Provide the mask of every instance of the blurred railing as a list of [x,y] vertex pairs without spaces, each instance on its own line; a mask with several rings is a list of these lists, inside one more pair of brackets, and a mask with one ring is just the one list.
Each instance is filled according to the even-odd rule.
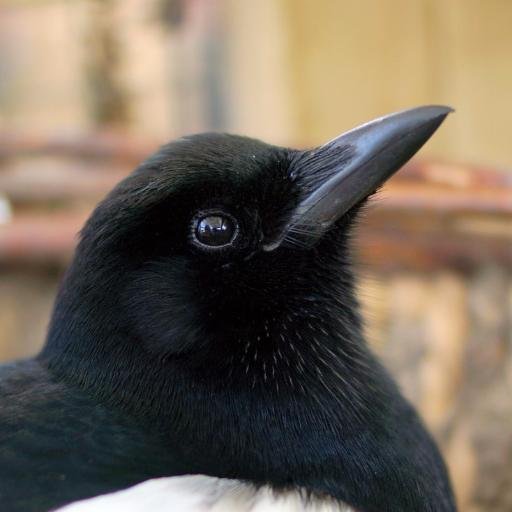
[[[417,160],[398,173],[375,198],[359,231],[359,246],[361,260],[377,268],[393,269],[437,267],[447,265],[462,269],[474,266],[485,260],[491,260],[507,265],[512,265],[512,173],[484,167]],[[0,262],[63,263],[68,260],[75,244],[75,236],[94,203],[157,147],[157,143],[105,134],[87,137],[42,137],[0,134],[0,191],[14,207],[13,220],[0,228]]]

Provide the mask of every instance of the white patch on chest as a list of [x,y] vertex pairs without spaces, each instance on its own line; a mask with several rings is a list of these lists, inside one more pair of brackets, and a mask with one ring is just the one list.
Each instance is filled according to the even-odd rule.
[[192,475],[149,480],[128,489],[94,498],[73,503],[58,510],[58,512],[171,512],[356,512],[351,508],[333,499],[308,498],[300,491],[273,492],[269,487],[257,488],[239,481],[198,475]]

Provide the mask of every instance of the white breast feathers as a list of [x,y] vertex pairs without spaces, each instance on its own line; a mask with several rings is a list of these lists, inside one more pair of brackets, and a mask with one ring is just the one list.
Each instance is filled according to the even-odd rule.
[[128,489],[73,503],[58,510],[58,512],[172,512],[356,512],[352,508],[329,498],[309,497],[302,489],[280,492],[274,491],[268,486],[258,488],[243,482],[200,475],[192,475],[149,480]]

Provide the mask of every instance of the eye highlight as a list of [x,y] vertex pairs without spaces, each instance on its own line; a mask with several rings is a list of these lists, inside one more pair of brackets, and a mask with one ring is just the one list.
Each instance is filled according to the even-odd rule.
[[222,212],[208,212],[196,217],[193,227],[193,235],[196,241],[202,245],[214,248],[221,248],[233,242],[237,235],[238,231],[238,225],[235,219],[229,215]]

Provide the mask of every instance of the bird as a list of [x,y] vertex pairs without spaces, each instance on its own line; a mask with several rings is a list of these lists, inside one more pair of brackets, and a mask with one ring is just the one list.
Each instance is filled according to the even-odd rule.
[[368,346],[355,290],[357,277],[353,266],[352,235],[369,197],[423,146],[453,109],[432,104],[407,110],[373,120],[313,149],[282,148],[242,136],[214,132],[185,136],[163,146],[116,186],[97,206],[81,231],[75,254],[60,284],[43,349],[36,357],[3,364],[0,368],[0,502],[4,512],[37,512],[128,488],[184,487],[199,478],[203,492],[242,489],[253,497],[294,495],[300,502],[333,503],[341,510],[364,512],[455,512],[456,506],[445,462],[422,420]]

